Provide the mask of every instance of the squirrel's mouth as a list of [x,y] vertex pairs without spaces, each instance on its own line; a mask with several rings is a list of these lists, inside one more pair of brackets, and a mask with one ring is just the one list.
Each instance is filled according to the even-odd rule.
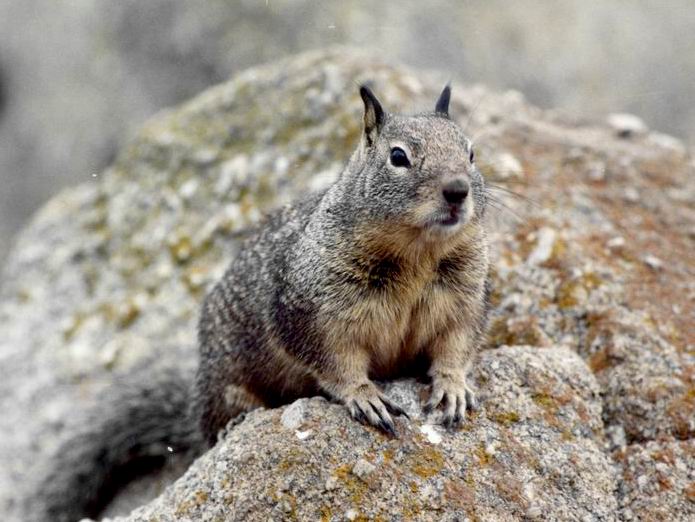
[[449,227],[453,226],[457,224],[461,221],[461,211],[462,209],[460,205],[449,205],[446,213],[437,217],[434,224],[445,227]]
[[444,233],[447,235],[454,233],[471,220],[474,210],[471,202],[467,201],[461,204],[448,204],[441,206],[438,210],[431,214],[424,227],[430,231],[434,232],[438,235]]

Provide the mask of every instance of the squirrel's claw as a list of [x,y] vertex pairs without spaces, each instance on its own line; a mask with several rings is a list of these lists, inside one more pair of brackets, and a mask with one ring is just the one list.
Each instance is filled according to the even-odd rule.
[[393,413],[394,415],[405,414],[401,408],[390,401],[380,394],[376,387],[362,387],[351,397],[346,400],[345,403],[352,417],[359,422],[373,426],[392,436],[397,436],[397,434],[394,422],[389,412]]
[[472,410],[477,409],[478,405],[473,391],[464,383],[455,384],[448,380],[438,380],[433,383],[430,398],[423,409],[426,414],[429,414],[440,406],[442,407],[442,412],[441,423],[448,429],[456,429],[460,427],[466,415],[466,410]]
[[380,398],[383,403],[391,414],[398,416],[403,416],[410,421],[410,417],[406,411],[398,405],[385,396],[381,395]]

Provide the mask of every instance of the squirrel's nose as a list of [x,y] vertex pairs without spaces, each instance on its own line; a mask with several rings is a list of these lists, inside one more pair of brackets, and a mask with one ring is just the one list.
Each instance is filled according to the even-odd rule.
[[443,188],[442,192],[445,200],[450,204],[460,205],[465,199],[469,192],[469,184],[464,180],[459,178],[447,183]]

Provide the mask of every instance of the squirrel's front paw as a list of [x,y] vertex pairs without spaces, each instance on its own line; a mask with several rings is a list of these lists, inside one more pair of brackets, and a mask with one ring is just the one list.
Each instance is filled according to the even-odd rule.
[[372,425],[393,436],[397,436],[393,420],[390,414],[397,415],[403,415],[407,417],[407,413],[399,406],[386,397],[372,382],[359,385],[344,394],[343,401],[353,418],[362,423]]
[[465,416],[466,409],[477,410],[477,401],[474,393],[467,383],[465,377],[461,377],[450,374],[435,374],[432,378],[431,393],[429,399],[425,405],[424,410],[426,414],[430,413],[441,405],[442,409],[442,417],[441,422],[449,429],[456,428],[460,426]]

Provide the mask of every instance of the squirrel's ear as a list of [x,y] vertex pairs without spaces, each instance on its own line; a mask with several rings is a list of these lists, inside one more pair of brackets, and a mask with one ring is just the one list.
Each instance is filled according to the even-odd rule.
[[364,130],[366,139],[369,146],[373,144],[383,126],[385,118],[384,112],[377,98],[367,86],[363,85],[360,88],[360,94],[363,101],[365,109],[364,116]]
[[435,112],[444,115],[448,117],[448,111],[450,99],[451,91],[451,85],[447,84],[444,88],[439,97],[436,103]]

